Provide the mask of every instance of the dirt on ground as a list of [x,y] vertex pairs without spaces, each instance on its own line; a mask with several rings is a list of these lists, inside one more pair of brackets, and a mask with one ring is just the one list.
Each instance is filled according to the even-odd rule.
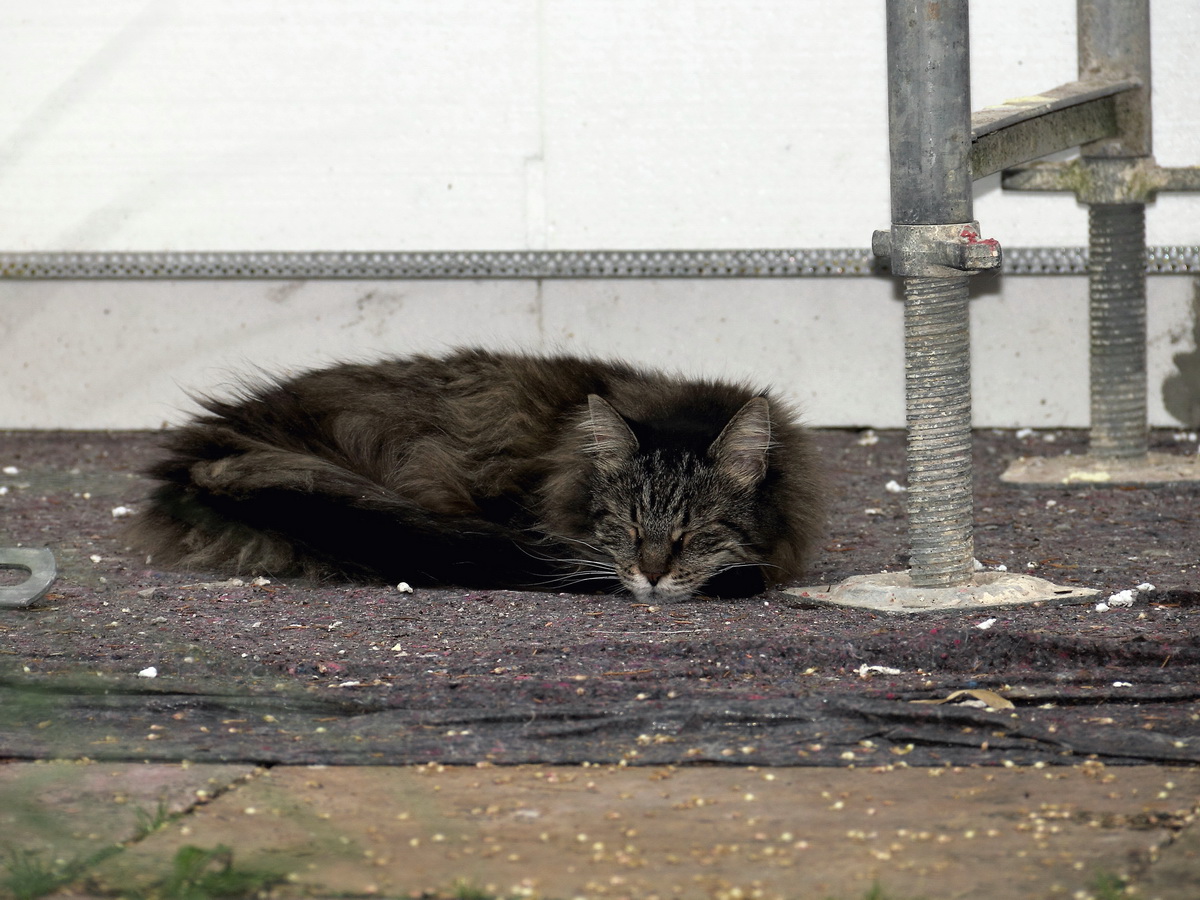
[[[139,473],[154,456],[158,436],[147,433],[0,432],[0,546],[49,546],[61,571],[50,591],[30,609],[0,609],[0,758],[87,755],[92,758],[272,762],[617,762],[659,764],[700,761],[771,765],[1076,763],[1090,757],[1111,763],[1200,763],[1200,588],[1199,485],[1020,487],[1000,482],[1000,473],[1015,457],[1085,453],[1086,433],[979,431],[975,441],[975,555],[986,568],[1032,573],[1059,584],[1099,589],[1097,599],[1073,605],[1039,604],[977,613],[899,615],[803,605],[779,590],[746,600],[649,605],[619,596],[323,584],[159,571],[122,544],[119,527],[149,490]],[[835,493],[828,533],[804,583],[833,584],[849,576],[904,569],[907,557],[903,432],[817,431]],[[1151,437],[1157,451],[1195,455],[1196,438],[1160,431]],[[1097,603],[1126,590],[1130,605],[1097,609]]]

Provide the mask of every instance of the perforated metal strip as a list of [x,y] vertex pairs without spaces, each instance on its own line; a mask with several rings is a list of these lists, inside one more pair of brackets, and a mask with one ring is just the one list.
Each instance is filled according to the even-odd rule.
[[[843,249],[652,251],[337,252],[0,253],[0,279],[106,280],[111,279],[455,279],[797,277],[862,276],[885,273],[869,249]],[[1004,249],[1004,273],[1051,275],[1086,273],[1088,256],[1086,248],[1015,248]],[[1147,271],[1152,274],[1200,273],[1200,247],[1148,247]]]

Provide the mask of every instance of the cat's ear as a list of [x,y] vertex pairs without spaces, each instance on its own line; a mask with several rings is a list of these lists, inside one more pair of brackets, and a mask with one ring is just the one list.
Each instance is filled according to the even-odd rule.
[[768,401],[763,397],[757,397],[750,400],[733,416],[709,449],[709,454],[716,460],[719,470],[740,487],[748,489],[757,485],[766,474],[771,437],[770,411]]
[[587,448],[599,467],[604,468],[617,465],[630,457],[638,448],[638,441],[626,421],[607,401],[597,395],[593,394],[588,396],[588,418],[586,425],[589,437]]

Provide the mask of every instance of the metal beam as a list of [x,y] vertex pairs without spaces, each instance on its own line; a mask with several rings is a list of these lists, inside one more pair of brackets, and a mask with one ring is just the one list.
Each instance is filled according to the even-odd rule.
[[1014,99],[976,112],[971,116],[971,171],[974,179],[1063,150],[1095,142],[1118,134],[1118,96],[1140,89],[1140,82],[1130,79],[1117,79],[1110,81],[1075,81],[1035,96]]

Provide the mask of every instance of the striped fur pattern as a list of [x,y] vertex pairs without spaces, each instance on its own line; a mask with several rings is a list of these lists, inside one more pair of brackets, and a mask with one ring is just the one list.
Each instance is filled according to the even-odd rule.
[[564,590],[625,589],[641,600],[679,600],[694,595],[747,596],[797,575],[821,527],[824,492],[810,440],[781,403],[743,385],[688,379],[592,359],[461,350],[441,357],[419,356],[367,364],[342,364],[289,379],[247,385],[233,398],[201,398],[205,412],[167,435],[164,457],[148,472],[159,484],[128,532],[130,541],[158,567],[341,580]]

